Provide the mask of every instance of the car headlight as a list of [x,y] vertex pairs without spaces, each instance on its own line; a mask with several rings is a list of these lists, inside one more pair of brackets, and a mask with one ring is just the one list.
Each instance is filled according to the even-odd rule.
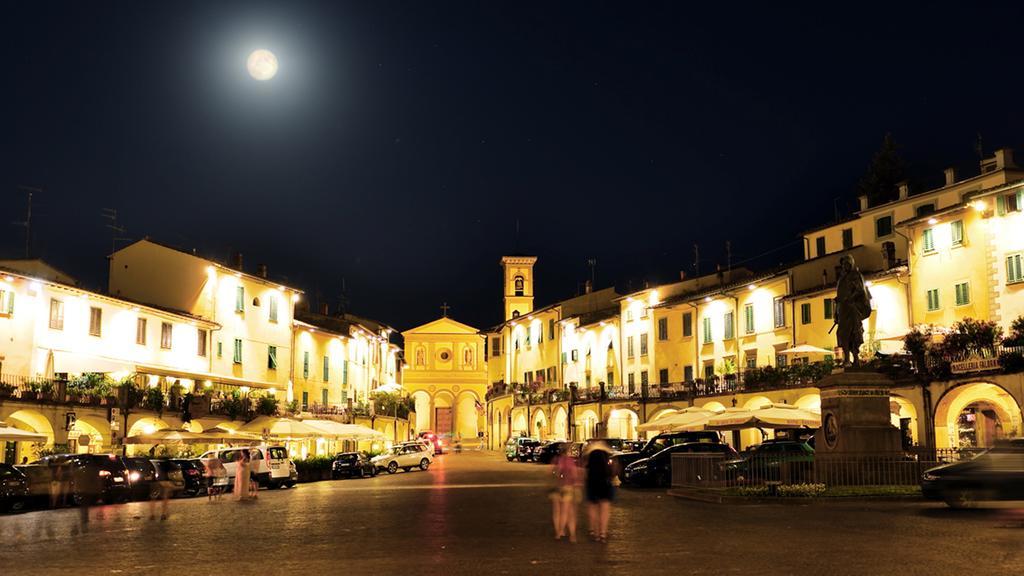
[[141,476],[139,472],[133,471],[134,472],[130,472],[129,477],[131,482],[137,482],[140,478]]

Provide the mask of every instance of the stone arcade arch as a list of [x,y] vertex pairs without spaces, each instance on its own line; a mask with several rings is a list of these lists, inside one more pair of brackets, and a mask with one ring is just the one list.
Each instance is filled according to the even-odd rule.
[[997,438],[1020,435],[1022,418],[1021,409],[1017,402],[1007,390],[991,382],[979,381],[965,383],[949,389],[938,401],[935,411],[935,442],[937,448],[983,447],[992,445]]

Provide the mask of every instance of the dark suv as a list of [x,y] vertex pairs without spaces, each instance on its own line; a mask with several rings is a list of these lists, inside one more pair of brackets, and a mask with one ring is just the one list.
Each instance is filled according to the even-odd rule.
[[29,482],[27,476],[12,465],[0,463],[0,511],[10,510],[13,511],[21,510],[27,503],[29,492]]
[[158,484],[157,470],[150,458],[138,457],[124,457],[123,460],[128,471],[130,495],[133,500],[150,500],[160,497],[160,488]]
[[625,480],[624,474],[627,466],[638,460],[651,457],[669,447],[678,444],[697,442],[717,444],[722,443],[719,433],[711,431],[701,431],[699,432],[680,432],[659,434],[650,440],[637,452],[624,452],[612,455],[611,459],[616,467],[621,480]]
[[351,478],[372,476],[376,475],[376,469],[364,453],[360,452],[337,453],[332,463],[332,479],[337,479],[343,477]]
[[728,460],[738,457],[736,452],[729,444],[704,442],[689,442],[669,446],[650,457],[637,460],[626,467],[623,481],[634,485],[666,487],[671,483],[672,467],[672,454],[680,453],[719,454]]

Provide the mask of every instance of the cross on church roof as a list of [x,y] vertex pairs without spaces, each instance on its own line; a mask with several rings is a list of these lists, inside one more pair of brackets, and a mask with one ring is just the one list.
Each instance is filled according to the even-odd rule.
[[443,313],[443,316],[446,317],[448,316],[448,312],[450,308],[450,307],[445,301],[440,307]]

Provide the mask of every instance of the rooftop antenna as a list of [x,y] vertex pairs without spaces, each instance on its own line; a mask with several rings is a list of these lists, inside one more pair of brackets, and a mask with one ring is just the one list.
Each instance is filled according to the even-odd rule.
[[117,220],[117,210],[113,208],[103,208],[101,211],[101,216],[111,222],[105,226],[110,229],[112,234],[111,241],[111,254],[116,251],[116,243],[120,240],[126,240],[128,239],[118,235],[127,232],[125,227],[118,225]]
[[975,152],[980,160],[984,160],[984,153],[982,133],[978,132],[976,138],[974,146]]
[[694,258],[694,262],[695,276],[698,277],[700,276],[700,264],[699,247],[697,243],[693,243]]
[[597,260],[594,256],[587,259],[587,264],[590,270],[590,281],[592,289],[595,284],[596,274],[595,269],[596,271]]
[[24,221],[20,221],[14,222],[14,224],[25,228],[25,258],[29,258],[31,250],[31,227],[32,205],[33,194],[44,192],[41,188],[19,185],[17,189],[27,192],[27,202],[26,217]]
[[731,241],[726,240],[725,245],[727,261],[727,266],[726,270],[731,272]]
[[338,302],[339,304],[338,309],[341,316],[343,317],[347,312],[349,300],[346,284],[346,278],[343,276],[341,279],[341,291],[338,297]]

